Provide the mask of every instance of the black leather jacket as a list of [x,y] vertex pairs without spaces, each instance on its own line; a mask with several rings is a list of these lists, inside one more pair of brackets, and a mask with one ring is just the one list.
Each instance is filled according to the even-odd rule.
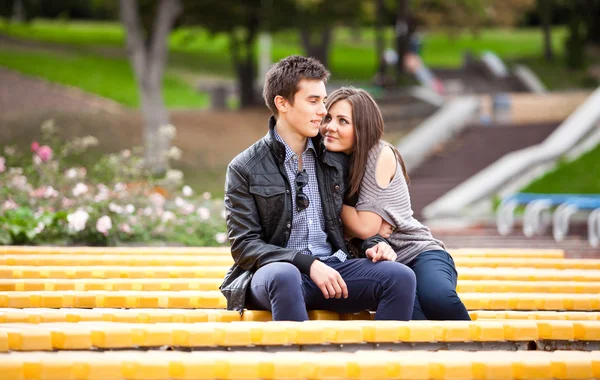
[[[302,273],[309,274],[311,265],[315,257],[303,254],[297,250],[285,248],[290,236],[292,221],[292,198],[291,185],[287,178],[284,165],[285,146],[274,138],[275,119],[271,117],[269,121],[269,131],[267,135],[234,158],[228,167],[225,184],[225,201],[227,229],[234,263],[226,275],[220,289],[226,298],[229,310],[243,311],[246,294],[254,272],[262,266],[275,262],[289,262],[296,266]],[[344,173],[347,159],[346,154],[329,152],[322,147],[320,135],[312,140],[318,151],[316,163],[318,181],[325,221],[325,229],[333,251],[341,250],[347,252],[340,216],[346,185]],[[363,247],[371,246],[382,240],[375,239]]]

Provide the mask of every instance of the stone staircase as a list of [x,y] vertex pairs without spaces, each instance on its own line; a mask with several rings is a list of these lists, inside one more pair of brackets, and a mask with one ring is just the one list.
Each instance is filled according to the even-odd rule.
[[422,164],[411,173],[410,193],[413,210],[417,219],[421,218],[421,212],[423,208],[453,188],[485,168],[506,154],[541,142],[556,129],[559,123],[545,123],[514,126],[484,127],[475,125],[465,130],[448,143],[441,146]]

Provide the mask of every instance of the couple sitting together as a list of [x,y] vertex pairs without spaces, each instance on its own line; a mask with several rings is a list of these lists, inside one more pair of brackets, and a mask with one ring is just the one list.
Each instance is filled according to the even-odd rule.
[[303,321],[308,319],[307,310],[327,310],[342,313],[353,313],[365,310],[376,311],[376,320],[469,320],[469,314],[456,292],[457,274],[453,260],[440,240],[433,239],[429,229],[414,219],[407,185],[408,178],[402,158],[394,146],[382,140],[384,122],[377,104],[365,90],[348,87],[341,88],[328,95],[325,87],[330,73],[315,59],[298,56],[290,56],[273,65],[266,76],[263,92],[265,103],[272,113],[266,135],[232,160],[227,170],[225,189],[226,222],[234,263],[220,288],[227,300],[229,310],[258,309],[272,311],[273,320]]

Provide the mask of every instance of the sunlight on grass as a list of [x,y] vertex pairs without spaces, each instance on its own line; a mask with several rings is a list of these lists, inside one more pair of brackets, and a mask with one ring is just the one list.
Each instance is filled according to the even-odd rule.
[[[426,63],[434,67],[456,67],[460,66],[464,52],[470,51],[476,54],[489,50],[493,51],[505,60],[520,57],[542,56],[542,32],[538,29],[484,29],[476,36],[469,33],[460,33],[452,36],[444,31],[425,33],[423,55]],[[45,20],[37,20],[29,25],[0,25],[0,33],[22,38],[79,46],[86,45],[123,47],[125,35],[120,23],[112,22],[71,22],[67,23]],[[171,64],[198,71],[233,76],[233,68],[229,54],[229,41],[227,36],[223,34],[213,35],[203,28],[195,27],[186,27],[175,30],[169,38]],[[358,38],[349,28],[336,28],[334,35],[331,57],[331,69],[334,78],[361,80],[371,80],[376,68],[377,59],[374,48],[374,29],[363,28]],[[276,32],[273,41],[273,59],[277,60],[288,55],[304,53],[295,30]],[[562,53],[565,28],[555,28],[553,35],[553,44],[558,55]],[[392,45],[393,29],[388,27],[386,34],[388,45]]]
[[[126,106],[137,107],[139,103],[138,89],[136,84],[128,61],[121,59],[112,59],[95,56],[87,56],[75,54],[65,54],[36,51],[26,51],[18,49],[0,48],[0,65],[28,75],[42,77],[52,82],[77,87],[85,91],[99,95],[116,101]],[[163,84],[164,88],[163,93],[167,106],[171,108],[188,107],[205,107],[208,103],[208,96],[203,93],[199,93],[170,73],[164,76]]]
[[593,149],[584,154],[576,160],[569,162],[560,162],[554,169],[550,171],[521,190],[521,192],[536,193],[568,193],[591,194],[600,194],[600,144]]

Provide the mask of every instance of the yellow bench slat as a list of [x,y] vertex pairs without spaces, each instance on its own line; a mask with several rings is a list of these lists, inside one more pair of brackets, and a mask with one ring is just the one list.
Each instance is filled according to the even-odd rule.
[[464,379],[583,379],[598,378],[600,374],[598,364],[600,357],[599,352],[577,352],[567,351],[545,352],[528,351],[518,352],[503,352],[500,356],[497,351],[464,352],[444,351],[435,352],[419,351],[390,352],[384,351],[360,351],[353,353],[319,353],[311,352],[287,353],[210,352],[107,351],[103,352],[15,353],[1,354],[0,371],[6,380],[33,378],[42,380],[73,379],[91,380],[136,379],[154,380],[173,379],[337,379],[341,378],[358,379],[428,379],[433,380]]

